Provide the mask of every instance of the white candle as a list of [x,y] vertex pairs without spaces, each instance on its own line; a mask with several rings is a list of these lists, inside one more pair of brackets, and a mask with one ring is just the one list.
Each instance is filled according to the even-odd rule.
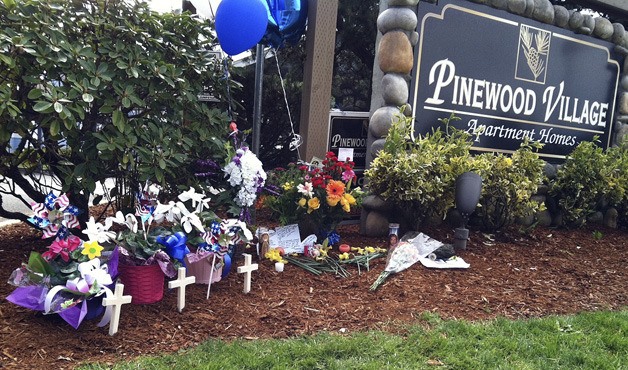
[[278,272],[283,272],[284,268],[284,263],[282,262],[276,262],[275,265],[275,270]]

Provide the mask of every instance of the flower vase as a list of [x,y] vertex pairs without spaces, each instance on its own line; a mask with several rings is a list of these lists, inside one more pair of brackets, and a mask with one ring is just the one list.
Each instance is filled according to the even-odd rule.
[[149,304],[157,302],[163,298],[164,288],[164,274],[159,264],[155,264],[139,266],[121,264],[119,267],[119,276],[125,287],[124,293],[132,296],[132,304]]
[[220,265],[220,267],[214,269],[213,275],[211,274],[212,268],[212,262],[214,258],[212,255],[210,255],[195,262],[190,262],[186,256],[186,260],[187,276],[195,276],[197,284],[209,284],[211,275],[212,284],[221,280],[222,271],[222,267],[221,260],[217,258],[214,267]]
[[[335,235],[339,235],[335,233],[338,222],[322,222],[315,220],[311,218],[304,218],[298,222],[300,235],[301,239],[303,240],[308,236],[313,234],[316,235],[318,243],[322,243],[333,231]],[[330,244],[334,244],[337,243],[339,238],[333,238],[330,240]]]
[[316,221],[309,217],[306,217],[299,220],[298,223],[301,240],[304,240],[308,236],[314,234],[318,239],[319,231],[320,227]]

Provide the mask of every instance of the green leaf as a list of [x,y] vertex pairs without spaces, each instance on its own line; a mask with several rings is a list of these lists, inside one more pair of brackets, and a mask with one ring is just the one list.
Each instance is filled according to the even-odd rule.
[[69,274],[74,272],[77,271],[78,267],[78,263],[74,261],[71,261],[67,266],[60,268],[60,272],[64,273],[65,274]]
[[86,103],[91,103],[94,99],[94,98],[91,94],[87,93],[84,93],[82,96],[83,101],[88,102]]
[[113,106],[109,105],[103,105],[99,110],[99,112],[105,114],[112,113],[115,109]]
[[103,198],[103,195],[98,195],[94,197],[93,200],[92,204],[95,205],[99,205]]
[[16,4],[15,0],[3,0],[4,3],[7,8],[10,9],[14,8],[16,5]]
[[63,105],[58,101],[56,102],[55,102],[53,106],[55,111],[55,112],[60,113],[63,111]]
[[125,119],[123,112],[119,110],[115,110],[112,117],[113,123],[116,128],[121,132],[123,132],[124,131]]
[[39,101],[34,105],[33,110],[40,113],[43,113],[52,107],[52,103],[44,101]]
[[51,122],[50,127],[50,134],[54,137],[58,136],[60,131],[60,126],[59,121],[55,120]]
[[28,266],[32,271],[46,275],[53,275],[53,270],[49,263],[37,252],[31,252],[29,258],[28,262]]
[[101,142],[96,145],[97,150],[104,151],[108,149],[108,143],[104,142]]
[[42,96],[42,92],[40,89],[36,88],[35,88],[28,92],[28,98],[33,100],[37,99]]
[[131,102],[129,98],[125,97],[122,99],[122,103],[123,107],[128,108],[131,106]]

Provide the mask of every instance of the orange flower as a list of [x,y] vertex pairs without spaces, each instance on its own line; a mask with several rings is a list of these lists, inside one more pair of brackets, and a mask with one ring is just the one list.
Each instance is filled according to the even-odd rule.
[[328,201],[328,204],[330,199],[336,202],[337,205],[337,203],[343,195],[345,191],[345,185],[343,182],[335,180],[330,180],[326,188],[326,189]]

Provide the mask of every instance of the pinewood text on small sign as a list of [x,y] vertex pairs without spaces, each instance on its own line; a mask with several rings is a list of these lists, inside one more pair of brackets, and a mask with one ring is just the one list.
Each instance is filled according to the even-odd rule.
[[243,254],[245,260],[245,264],[237,268],[237,273],[244,273],[244,288],[243,293],[250,293],[251,283],[251,272],[258,269],[258,264],[251,264],[252,258],[251,254]]
[[172,281],[168,282],[168,289],[174,289],[172,288],[178,289],[178,300],[177,307],[179,312],[181,312],[185,306],[185,300],[186,286],[195,283],[195,276],[186,277],[186,268],[181,266],[178,270],[178,274],[177,279]]
[[120,316],[121,307],[123,304],[127,304],[131,302],[132,296],[123,296],[124,284],[116,284],[114,293],[113,297],[104,298],[102,302],[103,306],[112,306],[112,316],[109,327],[109,335],[112,336],[118,331],[118,327]]

